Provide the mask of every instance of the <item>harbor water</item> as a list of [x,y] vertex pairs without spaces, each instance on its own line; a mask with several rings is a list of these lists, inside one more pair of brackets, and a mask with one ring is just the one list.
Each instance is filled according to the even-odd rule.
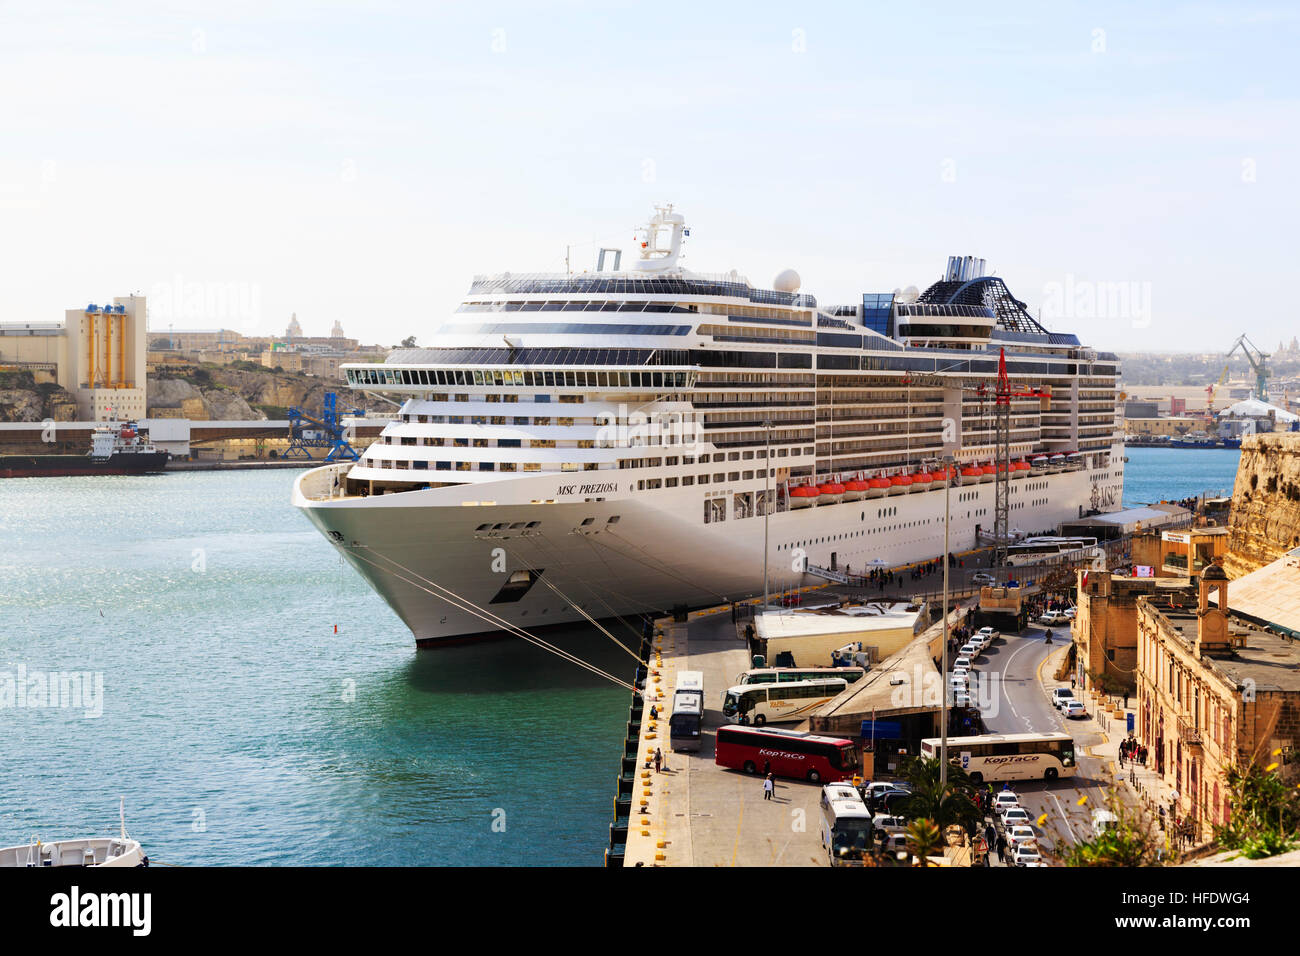
[[[0,524],[6,541],[0,567],[0,678],[26,670],[28,695],[0,703],[0,844],[116,832],[118,795],[125,798],[128,828],[154,860],[176,864],[599,865],[608,830],[627,708],[627,691],[515,639],[417,653],[410,632],[288,501],[294,470],[0,481]],[[42,706],[33,682],[53,671],[102,675],[101,715],[90,692],[79,707]],[[589,626],[565,639],[567,648],[629,679],[636,663]]]
[[[155,861],[174,864],[599,865],[607,837],[628,703],[628,692],[515,639],[417,653],[409,631],[288,501],[294,470],[0,481],[0,584],[0,845],[115,831],[118,796],[125,798],[128,827]],[[1239,452],[1132,448],[1128,453],[1125,506],[1232,486]],[[553,639],[619,676],[631,675],[634,661],[588,625]],[[90,675],[78,706],[52,706],[45,688],[53,672]],[[631,645],[635,634],[614,631]]]

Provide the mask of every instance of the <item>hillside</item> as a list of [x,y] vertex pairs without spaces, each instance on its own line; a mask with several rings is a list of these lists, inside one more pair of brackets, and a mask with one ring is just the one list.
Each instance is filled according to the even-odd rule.
[[[392,410],[392,406],[347,389],[342,382],[297,373],[278,372],[248,362],[229,366],[206,365],[180,373],[165,372],[147,377],[147,417],[225,420],[283,419],[291,405],[319,412],[325,391],[338,392],[340,405],[346,408],[359,407],[369,411]],[[74,396],[57,385],[36,385],[29,373],[0,373],[0,422],[35,422],[50,418],[59,421],[71,421],[77,418]]]

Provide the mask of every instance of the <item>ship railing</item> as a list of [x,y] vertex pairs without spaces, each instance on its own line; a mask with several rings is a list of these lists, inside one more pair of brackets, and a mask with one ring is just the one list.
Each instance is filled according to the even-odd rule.
[[350,462],[340,462],[330,465],[322,466],[304,474],[300,480],[300,489],[303,496],[310,500],[328,500],[349,497],[346,488],[345,476],[354,463]]

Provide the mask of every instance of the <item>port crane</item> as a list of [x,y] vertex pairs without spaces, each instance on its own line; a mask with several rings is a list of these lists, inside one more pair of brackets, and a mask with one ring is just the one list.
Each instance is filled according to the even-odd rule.
[[1240,348],[1253,369],[1256,376],[1255,397],[1262,402],[1268,402],[1267,387],[1268,371],[1266,361],[1269,356],[1262,352],[1244,333],[1237,338],[1225,357],[1230,361],[1235,352]]
[[[326,392],[323,397],[323,410],[319,416],[308,413],[297,407],[288,408],[290,443],[283,456],[287,459],[297,458],[327,461],[345,460],[356,461],[360,455],[348,442],[337,404],[336,392]],[[321,458],[311,450],[329,448],[328,452]],[[351,408],[349,414],[364,415],[363,409]]]

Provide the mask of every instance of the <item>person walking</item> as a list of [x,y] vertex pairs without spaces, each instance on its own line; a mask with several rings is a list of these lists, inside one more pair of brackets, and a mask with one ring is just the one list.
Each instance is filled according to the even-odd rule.
[[774,792],[774,780],[773,775],[769,773],[766,777],[763,784],[764,800],[772,800]]
[[1006,858],[1007,843],[1004,835],[999,834],[997,838],[997,850],[999,861],[1005,864]]
[[656,748],[654,758],[655,773],[660,773],[663,765],[663,756],[661,751],[657,746]]

